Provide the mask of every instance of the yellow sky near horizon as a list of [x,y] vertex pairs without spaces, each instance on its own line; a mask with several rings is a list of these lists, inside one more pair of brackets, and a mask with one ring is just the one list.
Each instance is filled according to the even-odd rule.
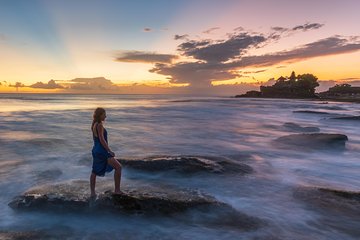
[[[16,88],[7,86],[20,82],[26,86],[41,82],[46,84],[51,79],[67,81],[77,78],[89,78],[102,77],[109,79],[112,83],[105,82],[106,91],[113,91],[118,86],[127,89],[139,88],[143,89],[148,86],[146,91],[162,92],[162,88],[173,88],[194,83],[197,79],[190,79],[193,70],[196,75],[196,67],[184,72],[180,69],[171,69],[171,74],[149,72],[155,65],[155,61],[143,62],[120,62],[115,60],[120,51],[138,51],[145,54],[166,54],[179,56],[170,65],[177,68],[176,63],[199,61],[193,56],[185,56],[185,52],[178,50],[180,44],[191,41],[199,43],[204,40],[210,40],[212,45],[230,40],[230,34],[235,34],[240,26],[248,35],[269,37],[273,27],[282,27],[288,30],[279,39],[263,46],[245,48],[245,55],[260,57],[294,50],[327,38],[352,39],[353,42],[336,43],[316,53],[316,49],[311,49],[314,53],[308,58],[297,59],[293,57],[290,62],[276,62],[267,66],[235,68],[243,76],[230,79],[218,79],[211,82],[214,86],[239,83],[256,84],[281,76],[289,76],[292,70],[298,74],[311,73],[321,80],[327,80],[360,79],[360,49],[350,45],[360,43],[360,30],[356,23],[359,16],[356,10],[359,2],[318,1],[313,3],[310,10],[305,3],[278,0],[280,4],[272,4],[267,1],[260,1],[263,8],[259,8],[257,1],[241,2],[225,1],[221,3],[198,1],[170,2],[166,4],[144,2],[139,5],[131,3],[122,4],[109,0],[101,3],[79,2],[0,2],[0,9],[0,92],[17,92]],[[52,93],[67,92],[70,89],[49,89],[21,87],[18,92]],[[336,48],[348,47],[353,49],[327,54],[322,52]],[[304,27],[312,24],[320,25],[307,30],[291,31],[296,26]],[[175,40],[174,35],[185,35],[182,39]],[[211,53],[220,55],[228,49]],[[170,83],[170,77],[173,77],[178,84]],[[221,75],[222,68],[211,77]],[[216,66],[224,65],[220,60]],[[104,91],[101,85],[98,91]],[[303,14],[293,14],[299,11]],[[325,2],[328,7],[324,9]]]

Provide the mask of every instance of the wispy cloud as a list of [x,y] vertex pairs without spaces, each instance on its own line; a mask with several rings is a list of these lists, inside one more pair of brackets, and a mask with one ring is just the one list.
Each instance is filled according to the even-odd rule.
[[267,69],[260,69],[262,70],[250,71],[245,71],[241,73],[248,74],[255,73],[259,73],[267,71]]
[[304,31],[315,30],[320,28],[324,26],[324,24],[318,23],[306,23],[304,24],[295,26],[291,28],[283,27],[279,27],[279,26],[270,28],[274,31],[281,32],[289,32]]
[[205,34],[210,34],[219,29],[221,28],[219,27],[213,27],[208,29],[202,32]]
[[180,35],[176,34],[175,36],[174,34],[174,40],[182,40],[187,38],[188,37],[190,36],[188,34]]
[[305,23],[307,24],[299,25],[298,25],[292,28],[293,31],[302,30],[302,31],[306,31],[314,29],[318,29],[324,26],[324,24],[316,23]]
[[119,51],[117,55],[115,60],[119,62],[132,62],[153,63],[169,63],[178,58],[178,56],[177,55],[167,54],[163,54],[151,52],[143,51]]

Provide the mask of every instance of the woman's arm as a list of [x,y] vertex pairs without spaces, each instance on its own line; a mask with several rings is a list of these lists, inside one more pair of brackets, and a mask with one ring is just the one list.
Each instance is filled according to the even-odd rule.
[[98,128],[98,132],[100,141],[104,148],[109,152],[111,152],[111,150],[108,145],[106,141],[105,142],[104,133],[104,129],[102,124],[98,124],[96,127]]

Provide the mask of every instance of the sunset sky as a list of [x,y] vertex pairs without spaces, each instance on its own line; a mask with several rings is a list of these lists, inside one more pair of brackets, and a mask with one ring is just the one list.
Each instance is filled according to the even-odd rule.
[[297,73],[313,73],[328,87],[337,82],[350,81],[355,85],[360,83],[360,1],[352,0],[254,0],[250,1],[232,0],[188,0],[174,1],[164,0],[144,1],[134,0],[130,1],[48,0],[1,0],[0,5],[0,92],[58,92],[103,93],[204,93],[224,95],[238,93],[257,88],[272,77],[289,76],[293,70]]

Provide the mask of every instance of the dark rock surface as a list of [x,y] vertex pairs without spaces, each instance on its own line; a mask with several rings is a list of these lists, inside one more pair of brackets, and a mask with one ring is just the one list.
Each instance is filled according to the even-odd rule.
[[72,229],[62,229],[60,226],[60,229],[54,229],[36,230],[32,230],[28,231],[24,230],[12,230],[0,231],[0,240],[53,240],[74,239],[81,239],[81,236],[75,236],[71,230]]
[[326,211],[330,211],[335,212],[339,211],[343,212],[347,212],[351,215],[356,215],[360,217],[360,192],[351,191],[347,191],[335,189],[311,187],[300,187],[294,190],[294,196],[298,199],[305,201],[322,209],[326,208]]
[[152,156],[144,158],[139,159],[133,158],[118,158],[118,160],[123,166],[141,170],[146,171],[167,171],[172,170],[183,173],[207,172],[216,173],[239,173],[243,174],[252,173],[253,169],[248,165],[223,157],[199,156],[191,156],[181,155],[179,156]]
[[167,189],[149,186],[132,188],[133,187],[126,187],[122,189],[123,194],[119,195],[114,195],[106,189],[111,189],[110,185],[101,185],[97,186],[97,190],[104,190],[95,200],[90,199],[88,189],[89,181],[77,180],[72,181],[55,184],[49,184],[36,187],[27,191],[22,195],[15,198],[8,205],[14,209],[20,209],[29,210],[33,209],[48,210],[62,210],[78,211],[89,210],[89,206],[93,209],[108,209],[112,210],[116,209],[133,212],[156,212],[169,213],[182,211],[200,206],[212,206],[214,207],[224,205],[214,198],[196,191]]
[[341,134],[319,133],[311,133],[307,134],[293,134],[281,137],[280,137],[273,142],[278,143],[280,147],[293,146],[305,148],[316,149],[343,149],[345,146],[345,144],[348,139],[346,135]]
[[292,112],[295,113],[301,113],[312,114],[327,115],[331,115],[332,113],[318,111],[308,110],[296,110]]
[[14,231],[0,231],[0,239],[3,240],[16,240],[41,239],[50,239],[49,237],[42,232],[38,231],[18,231],[20,232]]
[[343,117],[339,117],[329,118],[332,120],[341,120],[354,121],[358,121],[360,120],[360,116],[345,116]]
[[320,214],[319,222],[317,223],[319,227],[327,230],[331,230],[335,229],[351,236],[356,237],[360,237],[360,229],[359,225],[360,215],[360,192],[347,191],[335,189],[311,187],[300,187],[295,189],[293,194],[295,198],[305,203],[308,208]]
[[118,195],[114,195],[107,189],[112,188],[112,182],[102,183],[97,184],[97,191],[102,191],[96,199],[90,199],[88,189],[89,188],[88,181],[80,180],[74,180],[51,185],[45,185],[34,188],[27,191],[23,194],[14,198],[8,205],[16,211],[51,211],[59,213],[70,212],[77,212],[82,213],[98,211],[104,211],[113,213],[130,214],[148,214],[152,216],[159,214],[166,216],[176,217],[181,220],[203,224],[208,226],[227,227],[243,230],[252,230],[264,225],[264,221],[247,215],[238,211],[227,204],[219,201],[213,197],[194,190],[182,189],[180,190],[163,186],[155,187],[151,185],[131,187],[127,186],[122,188],[123,194]]
[[303,127],[298,124],[290,122],[286,122],[288,123],[284,123],[283,126],[285,128],[288,130],[296,132],[319,132],[320,130],[320,128],[316,127]]

